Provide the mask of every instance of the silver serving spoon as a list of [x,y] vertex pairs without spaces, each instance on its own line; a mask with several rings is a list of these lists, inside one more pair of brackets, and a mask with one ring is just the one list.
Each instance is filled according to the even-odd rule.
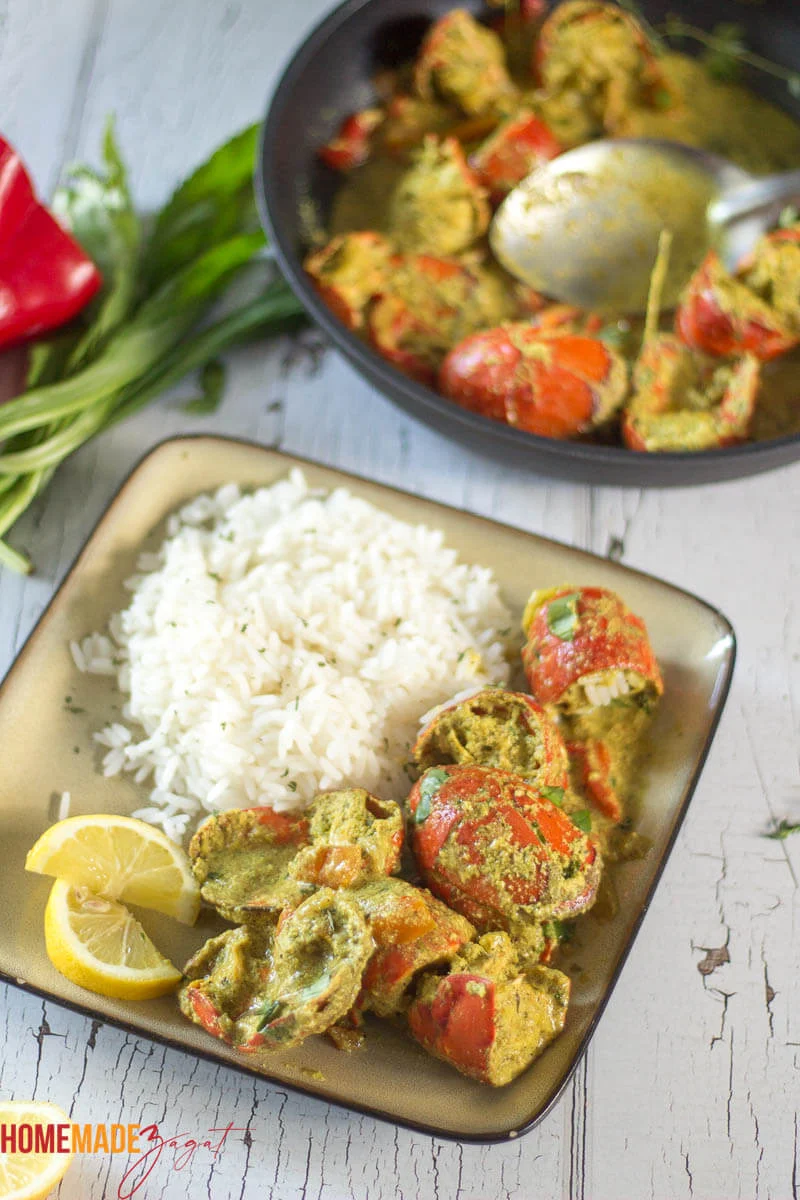
[[536,170],[510,193],[496,213],[489,235],[494,254],[508,271],[535,289],[564,302],[604,313],[629,314],[644,312],[660,235],[666,228],[674,235],[662,300],[664,307],[673,307],[683,286],[710,247],[716,247],[729,269],[735,266],[787,205],[800,203],[800,170],[757,179],[721,157],[672,142],[652,139],[611,139],[592,142],[563,154]]

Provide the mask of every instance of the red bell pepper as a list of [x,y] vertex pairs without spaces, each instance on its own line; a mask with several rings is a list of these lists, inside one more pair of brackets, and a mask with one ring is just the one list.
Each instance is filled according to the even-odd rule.
[[0,348],[26,340],[64,323],[77,314],[100,288],[102,281],[100,273],[78,244],[59,224],[37,199],[30,179],[18,155],[6,141],[0,138]]

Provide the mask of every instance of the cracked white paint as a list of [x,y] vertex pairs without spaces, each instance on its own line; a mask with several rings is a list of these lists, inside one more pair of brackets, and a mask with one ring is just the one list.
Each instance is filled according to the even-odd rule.
[[[40,568],[31,580],[0,574],[0,672],[5,670],[119,482],[146,449],[169,434],[196,429],[247,436],[588,548],[668,578],[719,604],[737,627],[740,655],[729,706],[678,844],[587,1058],[556,1108],[534,1132],[505,1146],[485,1147],[439,1142],[293,1095],[106,1027],[13,988],[0,989],[0,1095],[50,1099],[79,1120],[157,1121],[164,1132],[203,1131],[216,1123],[240,1126],[216,1162],[201,1154],[177,1175],[163,1159],[138,1196],[245,1200],[590,1200],[788,1200],[798,1198],[798,1100],[800,1096],[800,931],[797,927],[800,838],[776,843],[761,836],[777,817],[800,816],[800,696],[799,579],[800,467],[712,488],[666,492],[594,490],[538,479],[463,451],[401,416],[310,333],[297,342],[238,353],[222,412],[208,419],[189,418],[169,400],[107,434],[69,461],[15,533]],[[106,114],[114,110],[137,197],[155,205],[207,149],[255,116],[293,42],[331,5],[325,0],[289,5],[280,0],[70,0],[0,0],[0,92],[3,96],[2,131],[20,146],[44,187],[51,187],[63,158],[95,156]],[[113,1196],[128,1163],[102,1155],[77,1160],[60,1189],[61,1200],[98,1200]],[[706,954],[725,947],[730,958],[705,974],[697,971]]]

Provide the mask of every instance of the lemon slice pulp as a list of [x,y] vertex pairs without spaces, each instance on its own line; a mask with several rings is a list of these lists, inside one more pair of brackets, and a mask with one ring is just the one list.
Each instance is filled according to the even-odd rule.
[[127,1000],[143,1000],[163,995],[175,989],[183,976],[157,949],[140,924],[122,904],[93,894],[84,888],[76,888],[58,878],[53,885],[45,912],[45,939],[48,956],[55,967],[73,983],[105,996]]
[[112,900],[121,900],[164,913],[186,924],[195,923],[200,903],[199,891],[186,852],[162,832],[142,821],[127,817],[104,814],[69,817],[53,825],[40,837],[27,855],[26,870],[52,876]]
[[[72,1153],[59,1153],[55,1151],[22,1151],[18,1148],[16,1152],[0,1152],[0,1196],[5,1200],[42,1200],[53,1191],[65,1173],[73,1157]],[[20,1126],[32,1126],[34,1138],[36,1128],[69,1123],[69,1117],[58,1106],[45,1102],[0,1101],[0,1127],[6,1131],[6,1146],[10,1144],[12,1126],[16,1126],[16,1135],[21,1141]]]

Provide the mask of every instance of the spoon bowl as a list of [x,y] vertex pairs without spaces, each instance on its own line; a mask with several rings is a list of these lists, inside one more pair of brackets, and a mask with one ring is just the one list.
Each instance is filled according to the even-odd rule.
[[533,288],[560,301],[605,314],[638,314],[645,310],[661,232],[670,229],[674,238],[662,298],[664,307],[674,307],[681,289],[711,247],[718,249],[729,268],[736,265],[789,201],[800,198],[800,170],[758,180],[720,156],[661,139],[602,139],[564,153],[533,172],[507,196],[493,220],[489,236],[493,252],[507,270]]

